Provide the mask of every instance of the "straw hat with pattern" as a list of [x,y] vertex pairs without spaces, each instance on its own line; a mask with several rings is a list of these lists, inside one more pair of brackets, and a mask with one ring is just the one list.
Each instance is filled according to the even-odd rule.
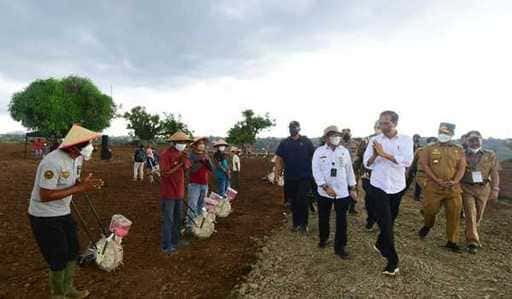
[[82,143],[93,140],[100,137],[103,134],[96,132],[91,131],[75,124],[68,132],[59,147],[60,148],[65,148],[73,146]]
[[169,137],[169,141],[176,142],[192,142],[192,140],[189,135],[181,131],[178,131]]

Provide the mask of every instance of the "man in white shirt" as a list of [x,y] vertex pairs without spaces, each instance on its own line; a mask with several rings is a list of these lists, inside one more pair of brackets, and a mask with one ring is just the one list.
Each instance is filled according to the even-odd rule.
[[241,164],[239,154],[240,156],[241,150],[234,146],[233,146],[231,150],[232,156],[232,164],[231,171],[232,169],[231,183],[235,190],[239,190],[240,186],[240,172]]
[[350,152],[344,147],[340,145],[341,137],[341,133],[336,126],[330,126],[324,130],[324,135],[325,145],[321,146],[315,150],[312,161],[312,168],[313,176],[318,187],[319,239],[320,237],[319,248],[325,248],[329,235],[329,223],[331,208],[334,203],[336,214],[336,228],[334,248],[336,255],[343,259],[349,258],[349,255],[345,248],[347,243],[347,212],[351,198],[357,200],[356,185],[356,181],[353,169]]
[[379,125],[382,133],[370,139],[369,144],[365,152],[363,161],[365,167],[371,170],[369,193],[374,206],[373,208],[380,231],[377,242],[374,247],[388,262],[382,274],[393,276],[397,274],[399,270],[398,266],[399,260],[394,244],[394,223],[399,211],[400,202],[406,188],[405,169],[410,166],[414,158],[412,138],[407,136],[398,134],[396,127],[399,119],[398,114],[392,111],[385,111],[380,114]]

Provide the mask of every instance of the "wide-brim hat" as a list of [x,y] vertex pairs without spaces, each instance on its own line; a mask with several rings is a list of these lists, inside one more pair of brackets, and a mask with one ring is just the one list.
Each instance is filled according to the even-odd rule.
[[204,136],[199,136],[201,137],[195,137],[193,140],[192,145],[193,145],[202,140],[203,140],[207,143],[209,140],[209,138]]
[[69,147],[99,138],[103,134],[96,132],[92,131],[75,124],[68,132],[59,147],[60,148],[65,148]]
[[169,141],[176,142],[192,142],[192,140],[189,135],[181,131],[178,131],[169,137]]
[[326,136],[330,133],[333,133],[342,134],[338,128],[337,126],[333,125],[332,126],[328,126],[328,127],[324,129],[324,136]]
[[215,147],[223,146],[227,146],[229,145],[224,139],[220,139],[216,141],[215,141],[213,145]]

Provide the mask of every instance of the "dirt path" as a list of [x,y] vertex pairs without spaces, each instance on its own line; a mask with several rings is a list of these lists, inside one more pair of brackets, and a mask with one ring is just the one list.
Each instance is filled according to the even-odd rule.
[[[112,214],[121,213],[135,222],[132,229],[124,241],[125,265],[115,273],[102,272],[93,265],[82,268],[77,277],[77,284],[90,290],[93,298],[174,298],[178,297],[211,298],[222,298],[227,296],[231,290],[249,271],[256,260],[260,241],[283,222],[281,202],[275,196],[279,191],[276,187],[261,183],[260,179],[269,168],[262,160],[250,159],[243,161],[242,184],[239,197],[234,205],[234,213],[225,219],[219,219],[217,227],[218,233],[208,240],[194,240],[190,246],[169,257],[162,255],[160,251],[160,215],[158,186],[147,183],[131,182],[131,148],[116,148],[112,162],[92,160],[83,171],[94,172],[106,181],[105,193],[91,195],[105,223],[109,222]],[[1,162],[0,185],[0,200],[0,298],[46,298],[47,273],[45,264],[33,239],[26,214],[27,206],[37,162],[23,159],[22,146],[0,144],[0,155],[9,159]],[[87,221],[94,234],[99,237],[99,231],[84,202],[78,197],[76,202],[84,214],[88,214]],[[83,246],[88,244],[83,230],[80,234]]]
[[385,260],[369,247],[376,239],[377,232],[369,233],[364,228],[364,215],[349,218],[349,243],[348,248],[354,259],[345,261],[334,256],[332,247],[321,250],[317,247],[318,239],[317,218],[313,216],[310,235],[306,237],[290,232],[288,227],[283,228],[269,239],[260,256],[260,260],[249,275],[247,282],[239,286],[233,293],[233,297],[256,298],[379,298],[512,298],[512,205],[501,204],[487,211],[485,220],[480,228],[482,240],[485,247],[478,255],[456,254],[447,251],[439,246],[445,243],[445,222],[443,213],[438,216],[439,221],[426,241],[420,241],[416,234],[422,222],[418,204],[413,202],[408,195],[404,200],[396,226],[397,249],[401,258],[401,274],[395,278],[384,277],[381,272],[385,265]]

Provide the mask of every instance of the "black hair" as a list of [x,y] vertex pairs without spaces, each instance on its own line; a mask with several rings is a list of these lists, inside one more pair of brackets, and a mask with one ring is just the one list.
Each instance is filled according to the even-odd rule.
[[399,119],[399,115],[395,112],[390,110],[385,110],[387,111],[383,111],[380,115],[380,117],[385,116],[385,115],[390,116],[391,120],[395,125],[397,124]]

